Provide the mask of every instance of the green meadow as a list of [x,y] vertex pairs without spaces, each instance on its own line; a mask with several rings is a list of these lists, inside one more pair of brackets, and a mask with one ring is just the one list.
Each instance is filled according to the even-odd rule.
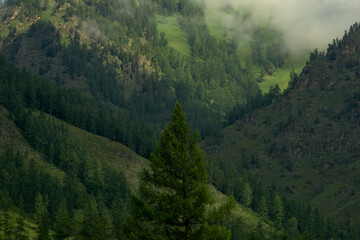
[[290,79],[290,73],[293,69],[299,75],[305,65],[306,59],[305,57],[301,57],[293,58],[290,57],[282,68],[279,68],[275,70],[272,74],[273,75],[268,75],[264,77],[262,82],[258,84],[260,88],[263,93],[264,93],[268,91],[270,86],[274,86],[277,83],[282,91],[286,89],[288,87],[288,83]]
[[171,16],[167,17],[163,16],[158,16],[157,19],[157,29],[160,35],[161,32],[165,33],[166,37],[168,41],[168,45],[184,55],[190,55],[191,53],[191,46],[189,45],[186,33],[182,30],[180,25],[178,22],[178,17],[176,16]]

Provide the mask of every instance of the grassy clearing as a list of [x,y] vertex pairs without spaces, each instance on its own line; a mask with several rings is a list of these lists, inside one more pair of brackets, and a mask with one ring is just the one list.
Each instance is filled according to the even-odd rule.
[[[250,16],[251,12],[247,9],[230,10],[210,8],[205,10],[205,19],[211,35],[219,40],[224,40],[237,39],[239,53],[242,58],[242,67],[245,67],[246,59],[252,54],[251,45],[251,39],[246,30],[247,29],[241,21],[242,20],[237,20],[236,15],[240,13],[240,16]],[[286,89],[288,85],[290,72],[294,69],[296,73],[300,73],[305,63],[307,56],[301,56],[297,57],[290,57],[283,68],[279,68],[271,75],[265,77],[263,82],[260,83],[259,86],[262,92],[267,92],[270,86],[278,84],[282,90]],[[268,22],[264,22],[258,25],[260,32],[262,38],[266,40],[264,43],[264,48],[272,44],[272,39],[276,39],[279,33],[276,31],[266,31],[272,27]],[[254,76],[259,77],[260,75],[261,68],[257,66],[250,70],[254,73]]]
[[[28,233],[29,238],[31,239],[35,239],[37,235],[36,232],[37,225],[32,222],[29,218],[24,217],[24,220],[25,228]],[[9,214],[10,219],[10,224],[14,227],[18,226],[16,221],[19,217],[20,219],[20,214],[17,210],[13,209],[9,209],[7,213]],[[4,215],[4,211],[0,210],[0,219],[2,220]],[[3,231],[0,231],[0,237],[3,233]]]
[[40,12],[40,19],[45,20],[51,20],[53,12],[54,12],[54,9],[52,8],[48,8],[47,10],[43,11]]
[[305,65],[306,59],[305,57],[300,57],[298,58],[289,58],[285,64],[284,67],[277,69],[271,76],[267,76],[265,77],[263,82],[259,83],[260,88],[263,93],[268,91],[270,86],[274,86],[277,83],[282,91],[286,89],[288,87],[288,83],[290,79],[290,73],[293,69],[299,75]]
[[181,29],[181,27],[178,22],[178,17],[176,16],[165,17],[163,16],[158,16],[157,19],[157,29],[159,33],[164,32],[168,41],[168,45],[181,53],[185,55],[190,55],[191,53],[191,46],[189,45],[186,33]]

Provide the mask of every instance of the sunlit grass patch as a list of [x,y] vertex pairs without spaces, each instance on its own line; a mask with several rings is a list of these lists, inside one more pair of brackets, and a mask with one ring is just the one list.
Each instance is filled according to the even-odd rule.
[[265,76],[263,81],[258,85],[263,93],[268,91],[270,86],[275,86],[273,85],[278,84],[281,90],[285,90],[288,86],[288,82],[290,81],[290,73],[293,69],[299,75],[305,65],[305,57],[301,57],[299,58],[292,58],[288,59],[284,66],[281,68],[276,69],[272,74],[273,75]]
[[190,55],[191,53],[191,47],[188,42],[188,39],[186,34],[181,28],[181,27],[178,22],[178,17],[176,16],[165,17],[163,16],[158,16],[157,21],[157,28],[159,35],[161,32],[165,33],[166,37],[168,41],[168,45],[181,53],[185,55]]

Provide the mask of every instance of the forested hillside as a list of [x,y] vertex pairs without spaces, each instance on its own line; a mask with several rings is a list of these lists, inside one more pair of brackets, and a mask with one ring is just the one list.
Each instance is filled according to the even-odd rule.
[[[230,239],[242,239],[358,239],[360,226],[359,129],[359,56],[360,24],[353,25],[343,38],[334,40],[325,52],[313,51],[301,74],[296,73],[302,66],[302,56],[289,60],[289,52],[280,30],[268,22],[255,19],[250,9],[233,7],[225,4],[215,11],[200,0],[0,0],[0,239],[107,239],[139,239],[132,231],[148,236],[146,228],[156,237],[157,229],[170,238],[186,232],[186,238],[190,240],[190,215],[201,216],[192,226],[203,239],[207,232]],[[181,127],[173,129],[167,125],[174,109],[183,109]],[[197,199],[204,211],[195,209],[187,193],[194,194]],[[174,190],[178,202],[158,200]],[[226,196],[233,196],[237,202],[233,210],[226,207]],[[204,138],[200,145],[208,152],[206,158],[196,144],[200,136]],[[196,159],[198,172],[193,174],[189,160]],[[177,191],[186,183],[197,188]],[[228,21],[220,22],[218,16],[229,15]],[[288,88],[284,91],[275,82],[285,86],[289,80]],[[166,213],[168,202],[175,211]],[[201,135],[189,137],[197,128]],[[145,218],[170,225],[157,225]],[[163,170],[170,174],[160,179]],[[183,215],[184,208],[194,210]],[[178,222],[186,223],[185,232],[183,225],[177,226]],[[184,132],[190,135],[180,139]],[[187,179],[177,176],[178,171]],[[174,148],[181,140],[183,145]]]
[[[139,183],[139,173],[148,166],[148,161],[121,144],[112,140],[86,132],[53,116],[56,115],[71,123],[76,118],[72,111],[64,111],[73,107],[86,107],[91,104],[98,114],[106,116],[106,111],[96,107],[94,102],[85,97],[80,97],[78,93],[58,87],[48,79],[37,76],[2,60],[0,68],[0,121],[0,174],[0,237],[20,239],[48,239],[48,235],[56,239],[75,237],[79,239],[120,239],[124,237],[123,224],[129,212],[130,192],[136,194]],[[236,204],[232,214],[221,223],[233,231],[232,238],[237,239],[255,234],[267,239],[286,234],[275,229],[272,222],[263,218],[244,205]],[[225,201],[225,196],[215,189],[211,188],[212,195],[216,197],[216,204]],[[106,118],[99,120],[91,111],[89,116],[97,124],[104,122]],[[44,97],[50,95],[58,99],[63,99],[63,105],[58,105],[50,98]]]
[[232,192],[233,186],[237,185],[233,178],[239,174],[257,179],[269,186],[276,186],[278,191],[289,199],[306,201],[333,217],[337,222],[344,225],[344,229],[338,233],[341,238],[353,239],[359,229],[359,154],[358,144],[359,140],[359,103],[358,99],[359,75],[359,25],[355,24],[347,31],[342,39],[336,39],[329,45],[326,52],[314,51],[300,76],[292,73],[288,89],[274,99],[272,104],[248,114],[228,128],[224,129],[220,137],[207,143],[213,146],[208,148],[208,153],[212,154],[210,169],[211,181],[216,187],[224,192]]
[[[255,80],[260,80],[266,74],[271,74],[275,68],[283,65],[286,58],[286,48],[281,39],[281,34],[270,28],[258,26],[248,29],[254,41],[240,42],[235,34],[220,38],[214,36],[214,32],[209,30],[203,6],[188,0],[174,1],[127,0],[121,1],[61,1],[47,0],[17,1],[7,0],[1,10],[1,51],[14,62],[44,76],[51,78],[57,85],[77,90],[111,107],[113,111],[121,113],[125,121],[137,122],[147,130],[139,132],[130,124],[126,124],[129,134],[120,141],[142,155],[147,156],[154,147],[146,139],[153,139],[166,122],[176,101],[180,102],[188,114],[191,126],[198,129],[204,137],[218,132],[227,122],[227,116],[233,108],[250,108],[258,103],[261,94]],[[239,24],[247,25],[246,14],[235,12]],[[180,34],[182,42],[174,43],[171,34]],[[167,19],[176,25],[171,28],[167,23]],[[187,45],[188,50],[177,46],[178,44]],[[166,24],[161,26],[161,15]]]
[[[53,80],[59,85],[78,90],[96,100],[112,107],[114,111],[121,112],[126,120],[140,122],[157,132],[164,126],[175,102],[180,101],[188,113],[192,126],[199,129],[204,137],[219,130],[226,121],[226,116],[236,104],[246,105],[260,94],[252,72],[248,70],[249,66],[255,64],[250,60],[247,64],[247,69],[236,50],[236,46],[230,41],[218,40],[210,35],[205,23],[202,9],[190,1],[183,0],[173,8],[160,3],[149,1],[39,1],[12,1],[8,0],[1,10],[1,50],[13,61]],[[191,54],[186,56],[168,46],[166,35],[157,31],[156,18],[158,14],[177,14],[180,27],[186,34],[186,38],[191,49]],[[133,128],[124,143],[141,154],[146,156],[153,147],[144,142],[140,150],[131,140],[138,134]],[[140,139],[154,136],[150,133],[143,131]]]

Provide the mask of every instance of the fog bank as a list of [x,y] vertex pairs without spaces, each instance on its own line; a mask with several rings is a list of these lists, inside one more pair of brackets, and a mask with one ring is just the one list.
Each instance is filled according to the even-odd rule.
[[354,23],[360,20],[360,0],[203,0],[208,8],[220,9],[222,6],[229,5],[236,9],[242,9],[246,8],[251,10],[253,18],[258,21],[270,22],[283,32],[285,40],[289,46],[293,51],[306,50],[317,48],[322,50],[327,48],[327,44],[337,37],[341,38],[346,30]]

